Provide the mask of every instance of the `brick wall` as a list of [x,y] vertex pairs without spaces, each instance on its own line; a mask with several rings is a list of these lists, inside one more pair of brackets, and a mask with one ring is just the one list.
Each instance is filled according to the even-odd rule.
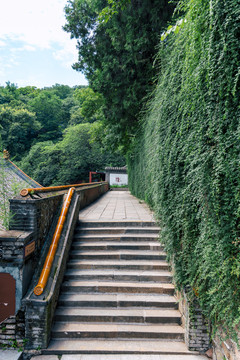
[[210,338],[210,325],[207,319],[203,315],[198,303],[197,298],[190,303],[185,292],[177,292],[177,296],[179,303],[179,309],[181,313],[182,317],[183,325],[185,328],[185,341],[187,346],[189,350],[193,351],[197,351],[203,353],[207,351],[211,347]]
[[0,347],[4,348],[12,345],[16,346],[20,348],[24,346],[26,341],[25,336],[25,320],[24,315],[25,317],[24,311],[17,311],[19,312],[15,315],[11,316],[0,324]]
[[15,230],[28,231],[33,232],[37,240],[37,245],[40,249],[43,245],[52,223],[54,215],[55,215],[62,201],[64,194],[64,192],[52,195],[48,197],[46,195],[42,198],[38,199],[32,199],[22,200],[22,198],[10,199],[10,209],[12,216],[10,223],[10,230]]
[[[33,233],[29,232],[15,231],[0,231],[0,277],[5,274],[9,274],[14,278],[16,286],[15,291],[15,314],[13,314],[0,323],[0,343],[1,347],[6,347],[11,345],[20,347],[24,344],[25,334],[25,315],[23,310],[21,301],[27,290],[30,283],[35,264],[34,259],[35,252],[33,251],[29,256],[25,256],[25,247],[33,241]],[[0,299],[0,311],[3,306]],[[5,295],[3,293],[0,298]]]
[[[190,303],[185,292],[177,292],[177,296],[179,303],[179,309],[181,313],[183,325],[185,329],[185,341],[187,345],[189,350],[204,353],[209,349],[211,349],[210,354],[212,351],[212,360],[240,360],[240,351],[236,342],[229,338],[222,330],[223,329],[218,329],[217,333],[212,340],[211,337],[211,329],[210,324],[207,319],[203,315],[202,311],[200,308],[198,303],[197,298]],[[238,340],[240,344],[240,342],[240,331]]]
[[21,264],[24,260],[23,255],[25,245],[32,240],[33,240],[33,234],[29,232],[15,231],[1,231],[0,234],[0,259],[2,264],[5,263],[12,263],[16,264],[17,263]]

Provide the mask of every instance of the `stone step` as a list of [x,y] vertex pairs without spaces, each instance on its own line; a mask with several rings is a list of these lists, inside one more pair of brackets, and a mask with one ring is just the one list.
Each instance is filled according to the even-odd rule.
[[90,293],[88,292],[97,293],[146,293],[144,294],[152,293],[165,294],[174,295],[174,287],[172,284],[162,283],[152,283],[130,282],[108,281],[69,281],[71,280],[63,282],[62,287],[62,291],[67,292],[73,292]]
[[126,293],[116,294],[103,294],[99,293],[85,294],[78,293],[76,294],[61,294],[58,303],[60,306],[75,307],[113,307],[118,308],[135,306],[135,308],[139,307],[150,308],[156,308],[177,309],[178,305],[174,296],[157,294],[144,295],[140,294],[130,294]]
[[[61,360],[207,360],[207,357],[203,355],[192,355],[192,353],[173,355],[174,354],[169,355],[163,354],[165,355],[159,354],[155,355],[149,354],[134,354],[130,353],[126,354],[100,354],[102,353],[96,354],[68,354],[62,355]],[[31,357],[31,360],[59,360],[59,357],[56,355],[42,355],[38,356]],[[5,360],[7,359],[2,359]]]
[[174,325],[144,324],[135,324],[91,323],[80,323],[78,322],[74,323],[58,322],[53,325],[52,332],[52,338],[63,338],[61,339],[71,338],[84,339],[89,338],[120,339],[142,339],[163,339],[184,340],[184,331],[182,327]]
[[135,241],[140,242],[142,241],[147,242],[145,241],[153,242],[158,241],[160,244],[159,240],[159,236],[156,234],[127,234],[102,234],[100,235],[96,234],[88,235],[80,234],[76,233],[74,236],[74,240],[77,241],[85,241],[83,242],[92,241],[117,241],[122,242],[127,241],[127,242],[131,241]]
[[91,241],[85,242],[84,240],[82,241],[74,241],[72,244],[72,249],[75,250],[92,250],[96,249],[97,251],[100,250],[119,250],[123,249],[128,250],[163,250],[162,246],[157,242],[151,242],[143,241],[139,242],[133,241],[123,241],[125,242],[117,241]]
[[160,227],[158,227],[155,221],[123,221],[125,220],[119,221],[114,220],[102,221],[104,220],[88,221],[80,219],[78,220],[77,226],[88,228],[93,227],[93,228],[100,227],[126,227],[149,228],[153,227],[158,228],[159,232],[160,231]]
[[92,260],[78,259],[68,261],[68,268],[89,269],[109,269],[107,268],[116,269],[126,269],[151,270],[155,269],[164,270],[168,270],[169,266],[165,260],[135,260],[129,259],[131,260],[107,259],[95,259],[94,262]]
[[138,281],[145,282],[149,281],[154,282],[172,282],[172,276],[169,271],[149,270],[142,271],[136,270],[129,270],[131,269],[126,270],[106,269],[89,269],[85,270],[73,269],[68,269],[65,274],[65,280],[102,280],[133,281]]
[[102,250],[98,251],[80,250],[72,250],[70,253],[70,259],[82,258],[87,259],[121,259],[125,260],[130,259],[138,260],[142,259],[142,260],[146,259],[157,260],[165,260],[166,258],[166,253],[162,251],[152,250],[147,250],[143,251],[139,250],[105,250],[107,251]]
[[143,228],[139,227],[105,227],[99,227],[93,228],[95,227],[89,227],[77,226],[75,230],[75,233],[86,234],[99,234],[97,235],[106,234],[157,234],[158,236],[160,229],[157,227],[152,227],[146,228],[148,227]]
[[151,355],[162,354],[191,354],[184,343],[184,331],[181,325],[181,317],[174,294],[174,286],[170,283],[172,279],[166,260],[166,255],[159,241],[159,233],[160,229],[155,222],[129,221],[118,222],[114,221],[79,221],[79,225],[76,229],[65,276],[54,320],[52,331],[52,339],[48,348],[42,353],[60,355],[81,354],[81,356],[93,354],[107,356],[121,354]]
[[[50,341],[49,348],[41,350],[45,354],[103,354],[102,360],[108,360],[107,354],[129,354],[130,358],[125,355],[123,360],[136,360],[131,357],[133,354],[144,355],[163,354],[164,356],[168,354],[173,355],[186,355],[190,357],[184,360],[196,360],[191,358],[194,353],[189,351],[188,350],[184,342],[177,341],[147,340],[143,339],[137,340],[124,339],[124,341],[120,340],[98,339],[86,340],[68,339],[70,340],[59,339],[55,339]],[[145,356],[142,360],[146,360],[149,358]],[[166,359],[171,360],[175,359],[165,357]],[[96,360],[93,356],[90,360]],[[178,360],[182,360],[181,358],[175,358]],[[202,360],[200,356],[199,360]],[[74,360],[78,360],[76,357]],[[115,356],[114,359],[109,360],[115,360]]]
[[159,309],[127,308],[97,308],[83,308],[77,307],[73,308],[65,307],[60,307],[56,310],[54,318],[55,322],[89,322],[97,322],[110,323],[110,325],[113,323],[126,323],[159,324],[181,324],[181,316],[179,311],[175,310]]
[[0,349],[0,360],[21,360],[22,358],[23,352],[19,349],[20,350],[10,349]]

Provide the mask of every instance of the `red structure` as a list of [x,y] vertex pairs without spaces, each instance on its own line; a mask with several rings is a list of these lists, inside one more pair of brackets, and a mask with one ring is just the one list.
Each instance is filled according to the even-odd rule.
[[10,316],[15,314],[15,300],[16,282],[14,278],[8,273],[0,273],[0,322],[4,321],[4,320]]
[[103,172],[95,172],[91,171],[90,173],[89,171],[89,183],[96,182],[106,181],[105,180],[106,174]]

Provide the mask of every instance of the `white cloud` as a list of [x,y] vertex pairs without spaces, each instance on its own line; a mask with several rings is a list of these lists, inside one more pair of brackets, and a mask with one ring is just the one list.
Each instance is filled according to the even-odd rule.
[[48,86],[55,83],[62,83],[69,84],[70,86],[78,84],[88,84],[83,75],[71,69],[71,65],[78,61],[78,52],[76,48],[76,40],[71,40],[69,34],[64,32],[62,28],[66,22],[64,11],[64,7],[67,3],[67,0],[2,0],[0,3],[0,86],[7,81],[15,82],[20,86],[33,85],[41,87]]
[[[27,45],[43,49],[49,49],[54,47],[56,43],[61,49],[61,53],[70,54],[76,58],[73,62],[77,60],[76,42],[70,40],[70,36],[62,30],[62,26],[65,24],[64,7],[68,1],[64,0],[7,0],[0,3],[0,45],[9,40],[17,41],[18,40]],[[31,49],[26,47],[23,49],[28,51]]]
[[10,53],[15,54],[19,53],[20,52],[27,51],[31,52],[36,51],[36,47],[29,45],[25,44],[25,45],[18,44],[20,45],[16,47],[12,47],[8,50],[10,50]]

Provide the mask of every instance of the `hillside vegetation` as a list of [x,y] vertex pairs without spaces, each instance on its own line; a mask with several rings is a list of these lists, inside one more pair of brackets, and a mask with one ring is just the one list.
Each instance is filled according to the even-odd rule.
[[107,166],[125,166],[125,159],[118,150],[109,152],[104,141],[103,111],[102,113],[103,97],[88,87],[80,87],[70,88],[69,86],[57,84],[48,88],[39,89],[35,87],[29,87],[18,88],[15,84],[7,83],[5,87],[0,87],[0,150],[7,149],[13,161],[24,171],[39,183],[45,186],[73,183],[83,181],[88,182],[89,171],[102,170]]
[[146,200],[153,208],[162,226],[162,240],[174,265],[178,287],[187,289],[190,297],[195,291],[206,315],[216,327],[224,327],[226,331],[233,332],[240,319],[240,169],[239,165],[240,143],[240,95],[239,91],[240,61],[239,43],[240,33],[239,21],[240,15],[239,1],[197,0],[180,1],[179,8],[182,21],[163,35],[159,50],[159,73],[158,84],[142,120],[142,125],[131,146],[128,156],[130,187],[134,195]]

